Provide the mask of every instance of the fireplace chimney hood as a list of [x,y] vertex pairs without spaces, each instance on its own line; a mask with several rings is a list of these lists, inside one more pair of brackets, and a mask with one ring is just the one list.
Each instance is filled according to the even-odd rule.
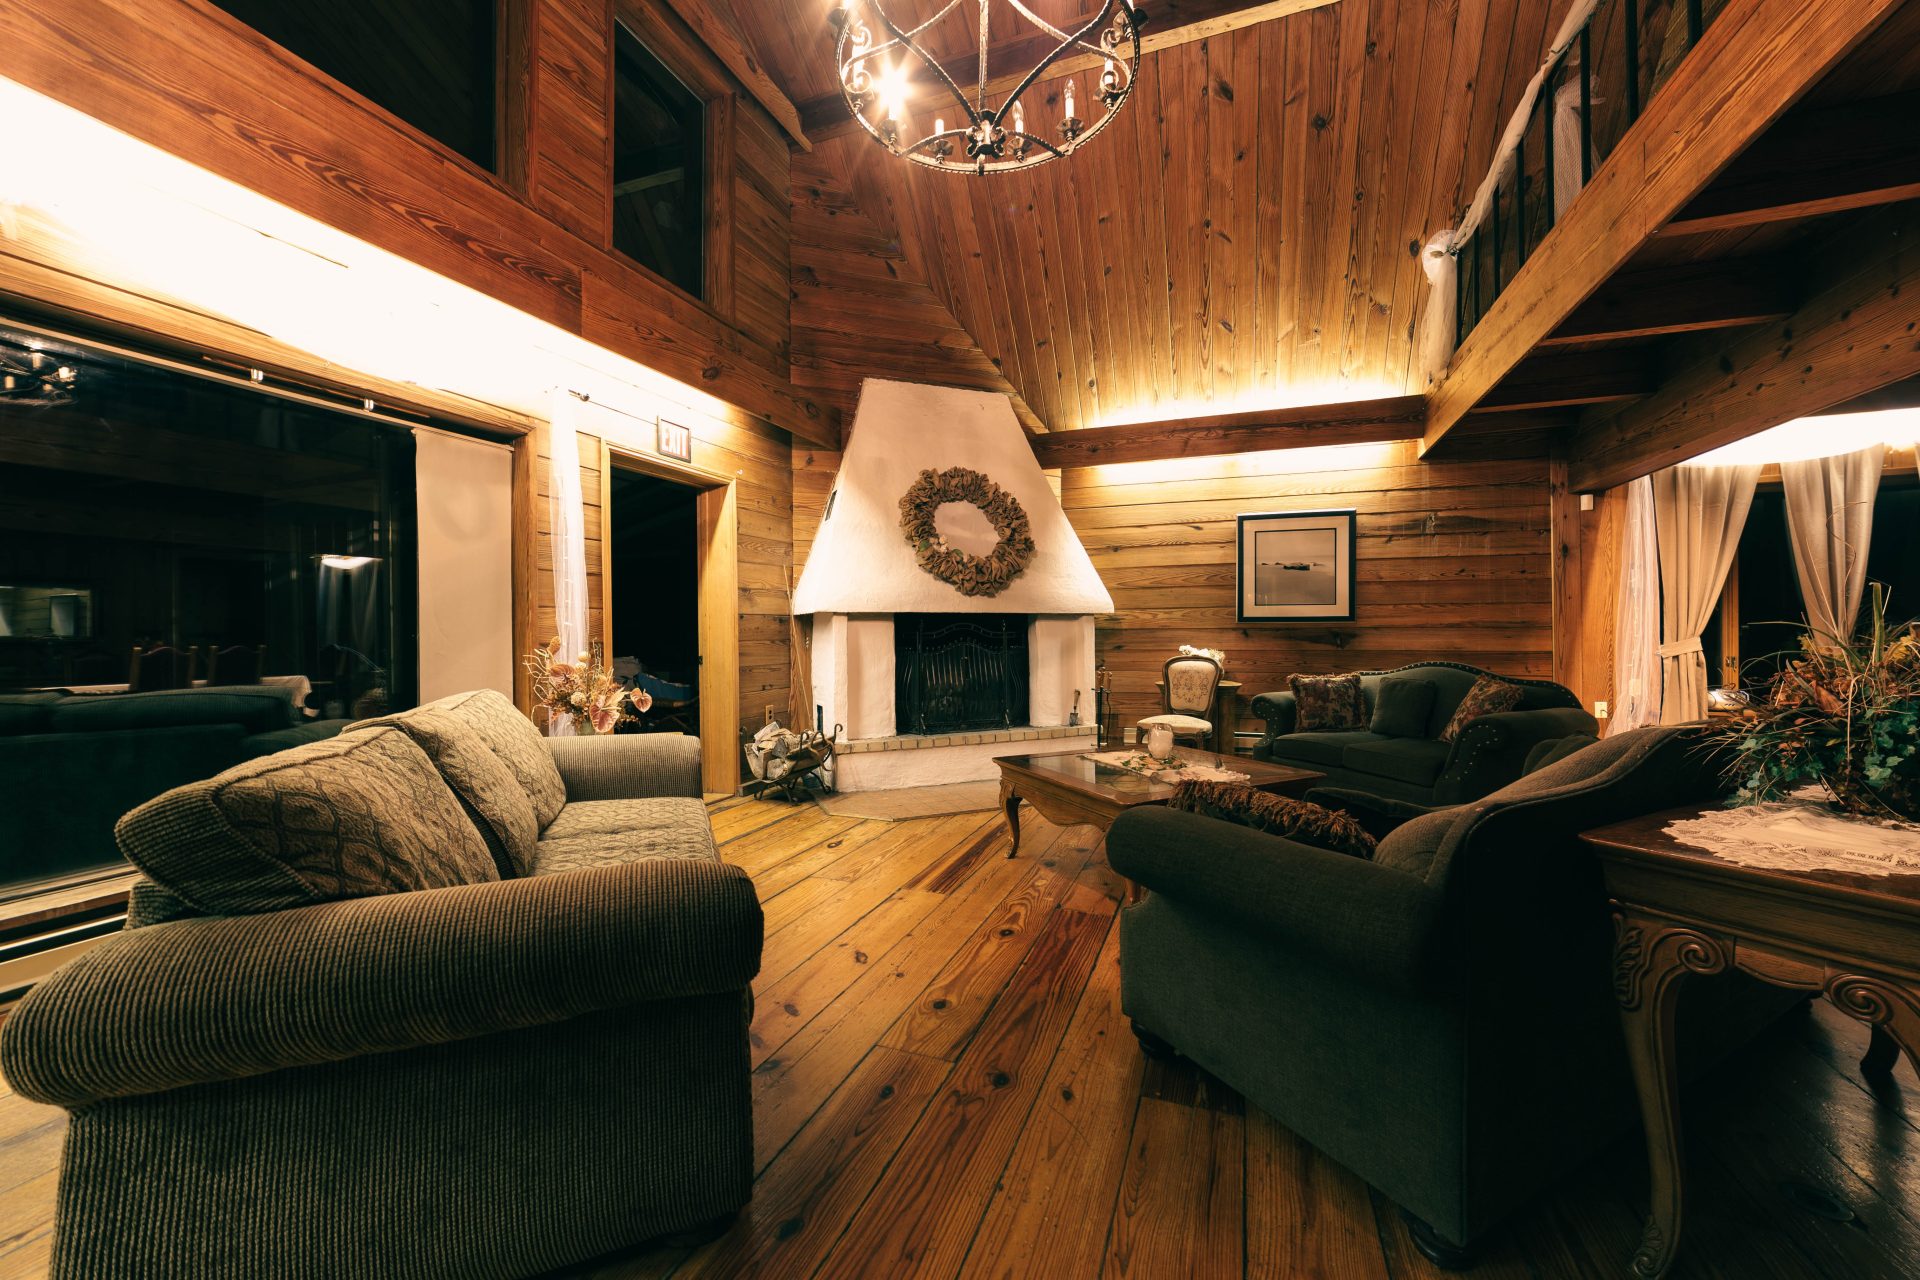
[[[1113,612],[1112,601],[1031,450],[1006,395],[877,379],[866,379],[832,494],[792,600],[794,614],[1011,613],[1034,615],[1103,615]],[[957,466],[979,471],[1018,501],[1028,516],[1036,549],[1030,565],[997,596],[968,596],[922,569],[901,528],[900,499],[923,473]],[[937,526],[952,544],[977,555],[990,552],[997,537],[985,518],[968,506],[948,503],[937,516]]]

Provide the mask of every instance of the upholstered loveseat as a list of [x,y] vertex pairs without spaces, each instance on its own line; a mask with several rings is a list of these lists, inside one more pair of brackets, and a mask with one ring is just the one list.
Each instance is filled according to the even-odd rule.
[[[1258,759],[1311,769],[1326,775],[1325,784],[1428,805],[1451,805],[1474,801],[1518,779],[1534,746],[1546,740],[1597,732],[1597,723],[1568,688],[1548,681],[1494,677],[1521,691],[1516,709],[1474,718],[1448,743],[1439,739],[1473,684],[1491,673],[1460,663],[1426,662],[1389,670],[1358,673],[1368,724],[1347,731],[1299,731],[1295,696],[1288,690],[1256,695],[1251,707],[1267,726],[1252,755]],[[1378,733],[1376,711],[1382,683],[1390,678],[1431,684],[1431,701],[1417,724],[1397,726],[1412,732]]]
[[[1371,860],[1333,853],[1200,815],[1142,806],[1116,819],[1106,840],[1110,866],[1148,891],[1121,915],[1122,1005],[1149,1047],[1185,1054],[1418,1218],[1418,1235],[1438,1253],[1470,1242],[1632,1124],[1637,1116],[1611,978],[1612,927],[1602,875],[1578,833],[1608,822],[1708,799],[1715,772],[1684,730],[1654,728],[1602,740],[1478,802],[1415,817],[1382,842]],[[1736,976],[1703,980],[1682,1010],[1683,1060],[1702,1067],[1794,999]]]
[[701,800],[698,740],[669,736],[545,740],[498,694],[468,694],[370,723],[161,795],[120,821],[120,846],[150,878],[135,891],[127,930],[42,981],[0,1029],[0,1065],[19,1094],[71,1110],[60,1180],[52,1270],[55,1277],[511,1277],[537,1274],[726,1219],[748,1200],[752,1164],[746,1008],[762,942],[762,917],[748,875],[719,861]]

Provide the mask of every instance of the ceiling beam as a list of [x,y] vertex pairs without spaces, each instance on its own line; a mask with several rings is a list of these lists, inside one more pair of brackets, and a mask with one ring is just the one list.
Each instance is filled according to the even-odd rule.
[[1784,318],[1794,310],[1797,273],[1785,262],[1769,258],[1751,258],[1685,264],[1627,272],[1613,278],[1578,308],[1539,345],[1548,349],[1578,344],[1627,341],[1682,333],[1751,326]]
[[1722,231],[1920,198],[1920,92],[1907,92],[1874,99],[1799,109],[1787,114],[1657,234],[1665,237]]
[[1659,386],[1643,349],[1600,349],[1589,351],[1535,354],[1520,362],[1477,406],[1475,416],[1576,406],[1613,403],[1644,398]]
[[1788,421],[1823,412],[1920,373],[1920,205],[1908,205],[1846,232],[1818,277],[1833,281],[1785,320],[1737,337],[1676,373],[1651,397],[1614,414],[1590,417],[1572,434],[1569,484],[1583,493],[1609,488]]
[[811,151],[812,143],[802,124],[798,109],[771,78],[731,24],[714,11],[709,0],[668,0],[668,5],[802,150]]
[[[1337,2],[1333,0],[1142,0],[1148,19],[1141,40],[1143,55]],[[988,94],[992,96],[1014,87],[1032,66],[1060,43],[1046,33],[1033,33],[990,45]],[[843,96],[837,92],[803,100],[798,107],[801,126],[810,138],[822,140],[859,130]],[[910,83],[909,112],[919,112],[952,102],[951,96],[926,67],[918,65]],[[944,61],[941,66],[964,90],[978,84],[977,55],[973,52]],[[1049,77],[1083,73],[1097,67],[1100,60],[1091,55],[1064,57],[1049,69]],[[1091,12],[1080,15],[1075,24],[1061,23],[1061,30],[1072,30],[1091,19]],[[830,32],[823,22],[819,38],[828,40]]]
[[1419,439],[1424,421],[1425,400],[1418,395],[1321,405],[1052,432],[1029,441],[1042,468],[1075,467],[1285,449]]
[[1853,0],[1846,4],[1807,4],[1800,0],[1729,0],[1724,8],[1522,268],[1460,346],[1445,376],[1428,391],[1429,419],[1422,449],[1431,449],[1527,355],[1629,261],[1642,244],[1676,215],[1798,98],[1878,25],[1902,0]]

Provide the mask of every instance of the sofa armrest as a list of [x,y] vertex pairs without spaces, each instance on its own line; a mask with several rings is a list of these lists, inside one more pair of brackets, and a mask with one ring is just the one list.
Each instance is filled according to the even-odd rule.
[[1433,812],[1442,806],[1432,806],[1376,795],[1362,791],[1337,787],[1318,787],[1307,792],[1302,799],[1328,809],[1351,815],[1376,840],[1383,838],[1404,823]]
[[1520,778],[1531,749],[1541,741],[1577,734],[1597,734],[1598,722],[1581,707],[1554,707],[1489,714],[1472,720],[1456,735],[1445,767],[1435,787],[1435,800],[1443,804],[1472,803]]
[[1117,817],[1107,836],[1107,855],[1112,869],[1186,910],[1215,915],[1262,938],[1312,953],[1396,987],[1417,988],[1425,983],[1442,905],[1441,893],[1410,873],[1362,859],[1322,850],[1223,821],[1155,806],[1131,809]]
[[545,739],[561,775],[569,802],[664,797],[702,797],[701,740],[683,734],[627,734],[550,738]]
[[0,1068],[22,1096],[69,1107],[559,1022],[593,1011],[744,989],[760,968],[763,922],[752,881],[740,867],[681,859],[651,859],[551,875],[341,901],[251,916],[192,918],[125,931],[76,959],[36,986],[0,1028]]
[[1262,750],[1274,739],[1294,732],[1297,724],[1297,704],[1291,691],[1277,691],[1255,695],[1251,703],[1251,710],[1265,723],[1265,732],[1254,753],[1256,757],[1262,757]]

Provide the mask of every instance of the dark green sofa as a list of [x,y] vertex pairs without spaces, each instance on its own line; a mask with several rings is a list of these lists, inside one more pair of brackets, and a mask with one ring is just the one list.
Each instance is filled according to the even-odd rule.
[[[1147,806],[1120,815],[1106,841],[1111,866],[1149,891],[1121,916],[1123,1007],[1150,1046],[1163,1042],[1223,1080],[1421,1220],[1437,1248],[1469,1244],[1637,1119],[1611,980],[1611,918],[1600,872],[1577,833],[1605,823],[1696,801],[1713,792],[1712,771],[1682,730],[1654,728],[1605,739],[1479,802],[1414,818],[1382,843],[1373,861],[1331,853],[1206,817]],[[1739,978],[1702,980],[1682,1010],[1683,1060],[1700,1064],[1757,1028],[1794,999]]]
[[720,860],[702,799],[699,739],[668,734],[546,740],[498,693],[460,695],[259,760],[155,799],[119,824],[122,846],[150,877],[135,888],[127,929],[42,980],[0,1026],[0,1070],[19,1095],[68,1108],[51,1263],[52,1280],[311,1280],[371,1276],[474,1280],[541,1275],[676,1232],[710,1234],[747,1202],[753,1176],[747,1025],[764,924],[751,878]]
[[71,695],[58,692],[0,695],[0,878],[13,886],[121,864],[113,836],[114,823],[126,812],[170,788],[209,777],[244,760],[337,734],[348,722],[302,720],[288,689],[274,686],[226,686],[125,694]]
[[1256,759],[1311,769],[1327,776],[1326,784],[1429,805],[1452,805],[1476,800],[1520,778],[1531,750],[1540,742],[1576,734],[1597,734],[1598,725],[1570,690],[1554,682],[1496,677],[1522,689],[1522,702],[1515,711],[1478,717],[1450,745],[1437,739],[1476,680],[1491,673],[1464,664],[1435,661],[1390,670],[1359,672],[1367,713],[1371,716],[1382,679],[1392,677],[1425,680],[1435,685],[1436,694],[1423,737],[1391,737],[1365,730],[1296,732],[1296,706],[1291,691],[1257,694],[1251,709],[1266,722],[1266,731],[1252,752]]

